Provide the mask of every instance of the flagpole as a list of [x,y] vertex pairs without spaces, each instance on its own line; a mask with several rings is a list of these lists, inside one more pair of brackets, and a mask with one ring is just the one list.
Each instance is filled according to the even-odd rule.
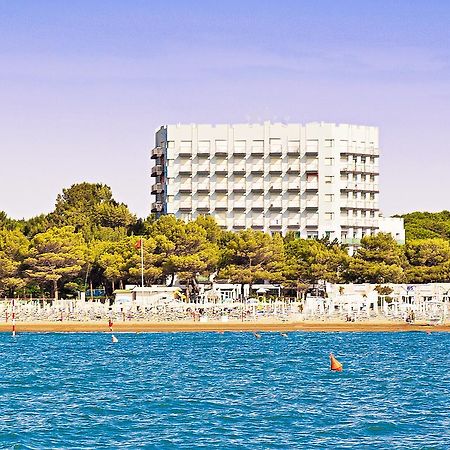
[[142,237],[140,241],[141,243],[140,247],[141,253],[141,286],[143,289],[144,285],[144,261],[143,244],[143,240]]

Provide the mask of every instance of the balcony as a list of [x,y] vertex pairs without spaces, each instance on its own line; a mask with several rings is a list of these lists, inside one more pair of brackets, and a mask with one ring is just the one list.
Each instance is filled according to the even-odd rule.
[[179,148],[178,153],[181,156],[192,156],[192,147],[190,146],[183,146]]
[[305,190],[311,192],[319,191],[318,190],[318,181],[316,180],[312,181],[308,181],[307,179]]
[[287,222],[288,229],[289,228],[296,228],[300,227],[301,223],[300,220],[300,216],[296,217],[289,217],[286,222]]
[[262,145],[253,145],[251,148],[251,154],[254,155],[264,155],[264,146]]
[[188,196],[184,196],[179,198],[179,210],[182,211],[192,211],[192,197]]
[[204,160],[202,161],[197,163],[197,173],[209,173],[210,171],[210,165],[209,160]]
[[234,219],[233,222],[233,227],[236,228],[245,228],[246,226],[246,220],[244,219]]
[[233,149],[233,154],[237,154],[244,155],[246,154],[246,146],[244,145],[240,145],[242,146],[234,146]]
[[152,177],[161,176],[163,173],[163,166],[161,165],[157,165],[153,167],[152,167],[151,171],[151,175]]
[[304,203],[305,209],[314,210],[318,209],[319,204],[319,200],[318,197],[314,197],[316,198],[308,198]]
[[152,149],[151,154],[151,159],[154,159],[162,157],[164,154],[164,152],[162,148],[160,147],[156,147]]
[[228,171],[228,162],[226,161],[219,161],[221,162],[216,162],[214,169],[216,173],[227,173]]
[[282,173],[282,162],[280,159],[278,162],[278,160],[274,162],[270,162],[269,167],[269,173]]
[[210,184],[209,179],[204,179],[202,180],[197,182],[197,192],[209,192],[210,190]]
[[271,199],[269,209],[272,210],[282,210],[282,202],[281,198],[277,198],[272,200]]
[[232,165],[232,171],[235,173],[244,173],[246,172],[246,168],[245,159],[244,161],[240,161]]
[[300,147],[300,145],[288,144],[287,153],[289,155],[299,155],[301,150]]
[[260,159],[256,161],[249,163],[250,167],[250,172],[255,173],[263,173],[264,171],[264,161]]
[[251,183],[250,184],[250,190],[256,192],[263,192],[264,190],[264,184],[263,180],[258,180]]
[[250,208],[253,210],[264,210],[264,199],[262,198],[258,198],[258,199],[250,201]]
[[204,199],[202,198],[197,200],[197,209],[205,210],[209,210],[210,206],[210,202],[209,198]]
[[180,179],[179,184],[179,192],[190,193],[192,192],[192,182],[190,178],[183,180]]
[[228,149],[229,148],[220,146],[221,147],[216,147],[215,151],[215,155],[218,156],[227,156],[228,154]]
[[161,183],[156,183],[152,185],[151,190],[151,194],[153,195],[158,193],[162,193],[163,191],[163,184]]
[[272,182],[270,186],[269,191],[274,192],[281,192],[282,190],[282,182],[280,181],[275,181],[277,182]]
[[227,198],[226,198],[215,202],[214,207],[215,210],[219,210],[224,211],[228,210],[228,203]]
[[252,218],[251,221],[251,228],[257,229],[261,229],[264,228],[264,218]]
[[184,163],[180,163],[180,164],[178,167],[179,174],[191,174],[192,169],[192,165],[190,160]]
[[210,155],[210,147],[208,146],[202,145],[197,148],[197,155],[208,156]]
[[239,198],[241,199],[234,200],[232,203],[232,209],[235,210],[246,210],[246,205],[245,198]]
[[163,210],[163,203],[161,202],[153,202],[151,206],[151,211],[154,212],[162,212]]
[[318,160],[314,160],[316,161],[311,161],[306,163],[305,168],[305,172],[308,173],[317,173],[318,171],[319,163],[318,165]]
[[232,188],[233,191],[238,192],[245,192],[246,190],[246,184],[245,179],[243,180],[236,181],[231,184]]
[[301,189],[301,184],[299,178],[298,180],[292,181],[288,181],[287,191],[292,192],[299,192]]
[[294,160],[288,160],[288,173],[300,173],[300,160],[296,159]]
[[228,184],[227,180],[223,180],[225,181],[220,181],[216,182],[214,191],[215,190],[217,192],[228,192]]
[[318,225],[319,220],[317,214],[313,214],[315,215],[307,216],[306,219],[306,228],[316,228]]
[[282,155],[282,145],[280,144],[272,144],[269,151],[270,155]]
[[349,245],[359,245],[360,243],[360,238],[342,238],[341,241],[342,244]]
[[282,227],[281,221],[279,220],[275,220],[271,222],[269,226],[271,229],[280,230]]

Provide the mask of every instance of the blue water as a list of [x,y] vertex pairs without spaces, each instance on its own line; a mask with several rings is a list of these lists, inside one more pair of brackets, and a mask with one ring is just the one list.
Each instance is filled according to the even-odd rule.
[[[259,341],[250,333],[203,333],[117,334],[119,342],[113,345],[108,334],[20,334],[15,338],[5,333],[0,334],[0,447],[17,449],[134,448],[183,449],[206,448],[235,449],[346,448],[369,449],[450,449],[450,333],[412,333],[290,333],[287,339],[276,333],[263,333]],[[344,365],[344,373],[329,372],[328,354],[331,350]]]

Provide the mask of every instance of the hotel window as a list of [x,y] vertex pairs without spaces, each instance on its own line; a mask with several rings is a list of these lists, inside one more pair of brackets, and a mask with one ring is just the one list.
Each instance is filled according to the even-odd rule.
[[375,199],[375,194],[374,193],[370,193],[370,199],[373,200]]
[[324,161],[326,166],[332,166],[334,163],[334,158],[325,158]]
[[325,194],[325,201],[330,202],[334,201],[333,200],[333,194]]
[[370,217],[373,217],[371,218],[375,217],[375,211],[371,210],[370,213]]
[[358,157],[357,156],[353,156],[353,163],[355,163],[356,164],[358,160]]
[[363,174],[361,176],[361,181],[365,182],[366,180],[366,176],[367,175]]
[[333,181],[333,176],[325,176],[325,183],[327,184],[331,184]]
[[358,194],[356,193],[358,192],[353,192],[353,198],[356,199],[357,199]]
[[361,157],[361,163],[365,164],[366,162],[366,157],[362,156]]
[[334,213],[332,212],[326,212],[324,216],[325,216],[325,220],[331,220],[329,221],[333,220],[334,217]]

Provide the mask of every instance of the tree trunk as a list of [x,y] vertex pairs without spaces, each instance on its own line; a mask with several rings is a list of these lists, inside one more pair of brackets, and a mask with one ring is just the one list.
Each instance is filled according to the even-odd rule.
[[53,282],[53,288],[54,294],[53,296],[55,300],[58,300],[59,293],[58,290],[57,282],[55,279]]

